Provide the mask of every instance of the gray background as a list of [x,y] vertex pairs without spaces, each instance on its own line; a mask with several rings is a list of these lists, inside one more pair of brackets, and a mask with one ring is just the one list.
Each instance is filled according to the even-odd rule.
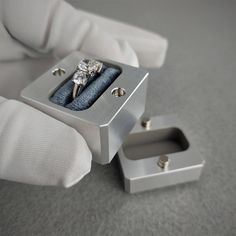
[[[0,181],[0,235],[100,235],[236,235],[236,157],[236,47],[236,1],[208,0],[201,1],[185,0],[174,1],[166,0],[95,0],[69,1],[77,7],[120,20],[160,33],[169,39],[169,49],[165,66],[160,71],[152,70],[148,93],[147,110],[153,115],[158,115],[170,113],[178,113],[184,123],[188,125],[194,134],[194,139],[206,161],[206,165],[202,176],[199,182],[132,195],[123,192],[118,164],[115,159],[111,165],[103,166],[93,164],[91,173],[85,179],[75,186],[69,189],[52,188],[32,186],[4,181]],[[0,77],[8,79],[12,67],[19,76],[28,77],[29,81],[39,75],[53,64],[53,60],[27,60],[21,62],[0,65]],[[33,69],[21,71],[22,66]]]

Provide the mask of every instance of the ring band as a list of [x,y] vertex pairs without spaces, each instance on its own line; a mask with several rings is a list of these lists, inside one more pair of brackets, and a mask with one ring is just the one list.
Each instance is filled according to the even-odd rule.
[[103,63],[102,62],[91,59],[82,59],[77,66],[77,68],[72,78],[73,83],[74,81],[74,86],[72,96],[74,100],[81,92],[86,85],[96,74],[101,73],[103,67]]
[[75,83],[73,89],[73,91],[72,96],[74,100],[81,92],[83,88],[83,86]]

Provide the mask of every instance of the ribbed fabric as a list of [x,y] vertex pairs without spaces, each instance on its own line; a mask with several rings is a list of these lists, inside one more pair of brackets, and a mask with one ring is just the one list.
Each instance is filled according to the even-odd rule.
[[50,99],[53,103],[63,106],[65,106],[70,103],[72,98],[72,94],[74,83],[72,80],[67,81],[62,87],[58,89]]
[[91,106],[112,83],[118,77],[121,72],[120,69],[108,67],[110,68],[105,68],[103,72],[100,76],[96,77],[87,85],[79,96],[74,100],[72,100],[72,92],[74,83],[70,80],[64,84],[61,88],[56,91],[50,99],[52,102],[65,107],[72,110],[77,111],[85,110]]

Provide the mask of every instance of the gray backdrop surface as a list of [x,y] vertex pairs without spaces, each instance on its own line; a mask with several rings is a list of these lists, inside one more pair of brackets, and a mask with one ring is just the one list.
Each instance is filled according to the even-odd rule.
[[[200,151],[206,160],[206,164],[202,177],[199,182],[132,195],[123,192],[121,177],[116,159],[110,165],[104,166],[93,164],[91,173],[85,179],[75,186],[69,189],[52,188],[32,186],[4,181],[0,181],[0,236],[22,235],[163,235],[236,235],[236,104],[236,1],[207,0],[203,1],[185,0],[174,1],[166,0],[96,0],[69,0],[74,6],[139,26],[160,33],[169,39],[169,48],[166,63],[161,70],[151,70],[151,76],[148,90],[147,111],[154,115],[161,115],[171,113],[178,113],[183,122],[188,125],[193,134]],[[12,67],[20,77],[35,78],[51,66],[55,61],[50,60],[29,60],[7,64],[0,64],[0,73],[1,79],[8,79]],[[21,70],[22,66],[32,68],[32,70]],[[19,94],[11,94],[15,98]],[[17,84],[21,81],[16,79]]]

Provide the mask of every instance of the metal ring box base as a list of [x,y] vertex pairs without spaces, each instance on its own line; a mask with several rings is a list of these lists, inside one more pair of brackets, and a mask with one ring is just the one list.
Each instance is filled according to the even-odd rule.
[[[49,99],[54,92],[67,81],[69,77],[73,74],[79,61],[84,58],[92,58],[89,56],[78,52],[74,52],[60,62],[32,83],[21,92],[21,97],[24,102],[48,114],[78,130],[88,143],[93,155],[93,160],[101,164],[108,164],[113,158],[141,115],[144,113],[145,107],[148,72],[142,69],[129,66],[115,62],[104,60],[100,58],[94,58],[121,69],[121,73],[118,77],[89,109],[81,111],[73,111],[53,103]],[[122,94],[119,94],[119,90],[126,91]],[[117,89],[117,94],[113,91]]]
[[162,116],[151,118],[151,126],[146,128],[142,127],[141,122],[138,122],[118,153],[121,167],[123,173],[125,190],[130,193],[135,193],[171,185],[198,180],[201,174],[202,169],[204,165],[204,161],[194,145],[188,130],[178,120],[176,116]]

